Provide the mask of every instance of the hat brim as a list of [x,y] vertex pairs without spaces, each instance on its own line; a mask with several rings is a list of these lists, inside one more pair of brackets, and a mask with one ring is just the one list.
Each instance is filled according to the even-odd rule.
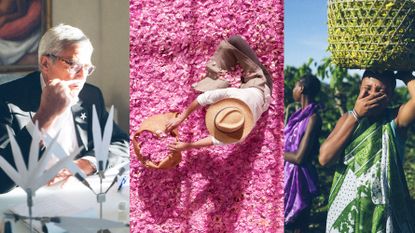
[[[224,143],[232,143],[240,141],[246,138],[252,130],[254,126],[254,122],[253,115],[249,107],[242,101],[238,99],[232,98],[228,98],[219,101],[209,106],[207,110],[205,120],[206,126],[211,136],[215,137],[218,140]],[[219,111],[226,107],[235,107],[241,110],[241,111],[244,116],[244,123],[240,130],[230,133],[223,132],[216,128],[214,122],[215,117]]]

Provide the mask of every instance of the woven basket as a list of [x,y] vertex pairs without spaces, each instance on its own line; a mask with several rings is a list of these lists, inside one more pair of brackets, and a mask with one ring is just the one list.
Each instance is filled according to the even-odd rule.
[[329,50],[332,54],[332,61],[333,63],[346,68],[354,68],[380,70],[415,70],[415,0],[328,0],[328,18]]
[[[137,141],[137,137],[143,132],[146,131],[150,132],[160,138],[159,132],[165,132],[165,126],[170,119],[177,117],[177,113],[166,113],[152,116],[144,120],[141,124],[139,129],[133,134],[132,140],[133,148],[138,160],[142,163],[145,167],[155,169],[167,169],[176,167],[181,161],[182,157],[180,152],[172,152],[168,155],[161,161],[158,164],[143,157],[140,150],[140,146],[142,142]],[[179,140],[177,127],[176,129],[172,130],[170,134],[175,137],[177,142]]]

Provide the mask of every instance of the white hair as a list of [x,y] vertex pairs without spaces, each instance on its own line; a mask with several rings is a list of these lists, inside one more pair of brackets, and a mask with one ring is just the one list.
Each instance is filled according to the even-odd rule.
[[68,25],[62,24],[53,27],[47,30],[47,31],[42,37],[39,44],[38,53],[38,61],[40,65],[40,59],[42,55],[46,55],[51,54],[56,55],[58,54],[69,46],[75,44],[84,42],[88,43],[91,47],[93,49],[92,45],[88,37],[78,28]]

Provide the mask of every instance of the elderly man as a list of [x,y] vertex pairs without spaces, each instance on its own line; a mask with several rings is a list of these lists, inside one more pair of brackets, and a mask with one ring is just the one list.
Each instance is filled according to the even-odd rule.
[[[106,110],[102,94],[97,87],[85,83],[87,78],[95,69],[91,62],[91,57],[93,50],[92,44],[80,29],[67,25],[62,24],[49,29],[42,38],[39,45],[38,58],[40,72],[33,72],[22,78],[0,86],[0,153],[9,163],[14,164],[6,127],[11,127],[24,155],[28,155],[31,139],[31,133],[36,121],[39,129],[53,137],[60,131],[57,141],[69,155],[77,146],[84,146],[83,150],[74,161],[85,174],[89,175],[94,173],[97,167],[92,140],[92,104],[96,107],[101,126],[105,124],[108,114]],[[114,123],[110,149],[108,167],[129,159],[128,142],[128,136]],[[1,169],[0,171],[0,193],[6,192],[16,186]],[[67,178],[71,174],[62,170],[54,180],[55,181]]]

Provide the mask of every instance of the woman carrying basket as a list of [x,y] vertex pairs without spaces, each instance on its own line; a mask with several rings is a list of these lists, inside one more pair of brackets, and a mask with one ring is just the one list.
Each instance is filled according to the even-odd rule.
[[[338,162],[329,198],[326,232],[415,232],[413,213],[410,204],[410,198],[403,170],[403,159],[404,145],[408,128],[415,119],[415,78],[408,72],[400,72],[395,75],[390,71],[381,72],[365,71],[360,86],[360,92],[352,111],[342,116],[338,121],[334,129],[322,145],[320,149],[319,161],[323,166]],[[396,83],[396,79],[400,79],[406,84],[411,98],[407,103],[395,108],[387,108],[388,104],[392,96]]]

